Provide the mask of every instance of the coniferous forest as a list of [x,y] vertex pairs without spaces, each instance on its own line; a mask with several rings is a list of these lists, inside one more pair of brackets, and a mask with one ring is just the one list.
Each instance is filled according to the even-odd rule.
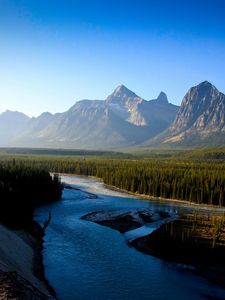
[[[36,168],[58,173],[66,173],[90,176],[95,176],[103,179],[105,184],[129,191],[133,193],[144,194],[150,196],[182,200],[203,204],[218,205],[225,206],[225,165],[223,160],[202,160],[178,159],[174,158],[166,159],[133,158],[128,159],[93,157],[69,157],[47,156],[17,156],[15,160],[17,168],[24,164],[28,168]],[[2,158],[1,164],[6,165],[12,161],[12,156]],[[42,176],[47,180],[47,175],[43,172]]]
[[42,169],[37,166],[35,167],[29,166],[22,163],[17,164],[14,158],[12,162],[2,163],[0,165],[0,222],[8,226],[16,228],[23,228],[28,229],[32,226],[34,210],[37,206],[54,201],[60,198],[62,193],[62,186],[59,177],[56,175],[51,176],[49,172],[45,169]]

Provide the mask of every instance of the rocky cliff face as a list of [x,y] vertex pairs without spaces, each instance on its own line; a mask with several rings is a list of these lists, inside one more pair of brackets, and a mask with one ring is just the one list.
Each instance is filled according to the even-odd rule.
[[180,108],[174,121],[168,129],[153,140],[148,143],[151,145],[167,145],[178,146],[219,145],[225,145],[225,95],[219,92],[217,88],[207,81],[205,81],[191,88],[184,97]]
[[185,96],[182,102],[181,107],[178,113],[176,118],[171,127],[171,129],[175,131],[180,132],[187,130],[208,131],[219,131],[224,130],[225,122],[225,95],[221,93],[209,82],[206,81],[192,88],[191,88]]
[[117,114],[126,121],[132,124],[139,126],[143,126],[147,124],[147,122],[139,111],[138,107],[142,104],[144,100],[128,89],[125,86],[121,85],[120,87],[119,85],[111,95],[107,97],[106,101],[106,105],[108,106],[110,110]]

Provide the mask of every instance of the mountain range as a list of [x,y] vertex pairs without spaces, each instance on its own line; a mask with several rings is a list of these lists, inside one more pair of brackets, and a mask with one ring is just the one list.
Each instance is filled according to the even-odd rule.
[[66,112],[53,114],[46,112],[35,118],[31,118],[19,112],[6,111],[0,115],[0,146],[66,148],[87,148],[94,149],[132,147],[193,147],[205,145],[225,145],[225,95],[220,92],[210,82],[206,81],[194,87],[189,90],[183,99],[180,107],[169,103],[165,93],[161,92],[157,98],[152,100],[145,100],[127,88],[123,85],[118,86],[111,95],[104,100],[82,100],[77,102]]

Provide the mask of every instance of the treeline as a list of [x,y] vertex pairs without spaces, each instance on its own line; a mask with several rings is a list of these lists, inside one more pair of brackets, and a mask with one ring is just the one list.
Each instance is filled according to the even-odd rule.
[[[136,193],[157,197],[184,200],[201,204],[209,204],[225,206],[225,164],[221,163],[186,161],[144,159],[140,160],[91,158],[65,158],[43,157],[26,157],[28,158],[17,157],[17,164],[26,164],[32,167],[37,167],[46,168],[54,172],[63,173],[80,174],[90,176],[96,176],[103,179],[106,184],[111,185]],[[13,159],[9,157],[8,160]]]
[[[142,150],[136,151],[136,158],[146,158],[153,159],[168,160],[168,159],[172,160],[187,161],[206,162],[223,163],[225,160],[225,147],[209,147],[211,148],[207,148],[185,149],[152,149]],[[134,156],[135,152],[134,154],[133,152],[133,158]]]
[[21,162],[18,165],[14,159],[12,162],[0,163],[0,222],[11,227],[28,229],[32,226],[34,210],[37,206],[54,201],[60,198],[62,193],[62,186],[60,179],[57,175],[51,176],[49,172],[46,169],[42,169],[38,166],[32,166],[26,165]]
[[183,154],[181,151],[179,154],[181,158],[185,158],[184,157],[188,160],[203,161],[219,162],[223,163],[225,159],[225,147],[217,147],[213,148],[204,148],[188,150],[183,151]]
[[89,150],[75,149],[60,149],[40,148],[20,148],[14,147],[16,148],[10,147],[11,148],[4,147],[0,147],[0,154],[24,155],[39,155],[60,156],[87,156],[110,157],[123,158],[127,158],[132,157],[132,155],[127,153],[118,152],[112,151]]
[[73,157],[89,157],[115,159],[136,159],[140,160],[144,159],[167,160],[171,160],[205,162],[203,161],[223,163],[225,159],[225,147],[210,147],[206,148],[186,149],[133,149],[133,151],[128,153],[105,150],[100,151],[100,150],[71,149],[59,149],[37,148],[25,148],[9,147],[11,148],[4,147],[0,147],[0,155],[5,156],[9,155],[14,156],[26,156],[45,156],[52,157],[50,156],[60,157],[64,157],[68,158]]

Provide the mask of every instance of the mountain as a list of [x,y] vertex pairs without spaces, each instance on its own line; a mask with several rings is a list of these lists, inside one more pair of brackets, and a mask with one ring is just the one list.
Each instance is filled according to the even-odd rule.
[[203,146],[218,146],[225,145],[225,96],[223,93],[219,92],[217,88],[207,81],[205,81],[191,88],[187,93],[183,99],[179,110],[174,121],[169,128],[164,131],[164,132],[145,143],[145,145],[152,146],[165,146],[163,147],[172,146],[190,147]]
[[178,147],[219,146],[225,145],[225,95],[209,82],[205,81],[191,88],[184,97],[180,108],[172,104],[170,104],[165,93],[161,91],[157,98],[152,100],[145,100],[133,92],[123,85],[118,86],[105,100],[82,100],[75,103],[70,109],[63,113],[51,114],[46,112],[35,118],[30,118],[19,112],[6,111],[0,115],[0,146],[42,147],[61,148],[87,148],[91,149],[116,148],[135,146],[160,147]]
[[32,146],[33,141],[34,142],[36,143],[36,139],[38,138],[38,133],[40,132],[48,126],[54,118],[54,117],[55,116],[48,112],[44,112],[39,116],[35,118],[35,117],[30,118],[23,128],[18,132],[16,136],[14,136],[11,142],[13,144],[15,143],[20,146],[27,145]]
[[66,112],[53,115],[42,116],[30,120],[26,127],[12,142],[12,146],[18,146],[78,148],[90,148],[95,149],[117,147],[125,147],[139,144],[161,132],[171,124],[175,117],[178,107],[169,103],[166,94],[161,92],[158,98],[150,101],[145,100],[134,93],[123,85],[119,85],[105,100],[82,100],[77,102]]
[[20,112],[8,110],[0,114],[0,146],[4,146],[8,145],[15,136],[24,129],[30,118],[24,114]]

